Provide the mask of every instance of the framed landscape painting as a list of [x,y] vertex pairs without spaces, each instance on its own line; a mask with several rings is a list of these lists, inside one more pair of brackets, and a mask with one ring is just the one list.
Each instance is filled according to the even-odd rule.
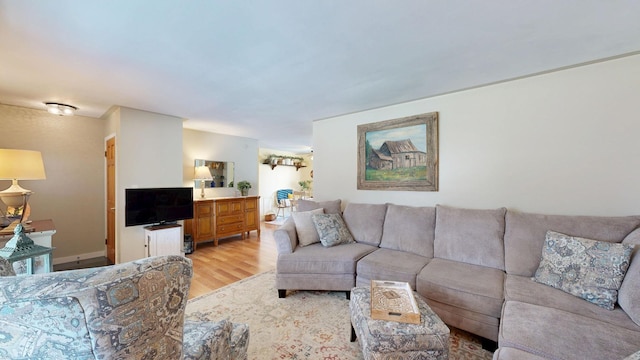
[[357,129],[358,133],[358,161],[357,188],[364,190],[432,191],[438,191],[438,112],[424,114],[374,123],[359,125]]

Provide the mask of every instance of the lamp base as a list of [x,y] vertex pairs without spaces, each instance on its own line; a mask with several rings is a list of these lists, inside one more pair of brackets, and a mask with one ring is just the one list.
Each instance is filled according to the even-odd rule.
[[24,201],[23,196],[30,196],[33,192],[30,190],[22,188],[18,183],[17,179],[13,179],[10,187],[0,192],[0,199],[8,206],[17,207],[22,206]]

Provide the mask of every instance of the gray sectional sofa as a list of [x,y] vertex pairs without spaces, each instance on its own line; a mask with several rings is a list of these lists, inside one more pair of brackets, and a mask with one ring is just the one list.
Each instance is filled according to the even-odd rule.
[[[296,221],[290,219],[274,233],[278,253],[276,283],[280,297],[286,296],[286,290],[325,290],[349,292],[354,286],[367,286],[372,279],[406,281],[427,300],[430,306],[448,325],[468,331],[499,344],[493,359],[622,359],[640,350],[640,261],[631,258],[627,273],[618,292],[618,300],[613,310],[608,310],[562,290],[534,281],[549,231],[612,243],[631,244],[626,247],[629,253],[640,244],[640,216],[608,217],[545,215],[518,212],[503,208],[487,210],[463,209],[444,206],[428,207],[413,207],[390,204],[365,204],[348,203],[341,215],[355,242],[326,248],[319,242],[302,247],[297,236],[305,231],[296,227]],[[325,202],[299,201],[298,212],[322,208],[325,213],[341,213],[341,202],[337,200]]]

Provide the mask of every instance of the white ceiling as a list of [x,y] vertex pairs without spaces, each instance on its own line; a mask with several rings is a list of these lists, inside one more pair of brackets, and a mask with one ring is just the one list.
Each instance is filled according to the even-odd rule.
[[77,105],[79,115],[101,117],[113,104],[186,118],[184,127],[259,139],[261,146],[304,153],[312,144],[312,121],[403,102],[640,51],[640,1],[551,0],[501,0],[479,1],[457,0],[306,0],[237,1],[217,0],[75,0],[0,0],[0,103],[43,109],[45,100]]

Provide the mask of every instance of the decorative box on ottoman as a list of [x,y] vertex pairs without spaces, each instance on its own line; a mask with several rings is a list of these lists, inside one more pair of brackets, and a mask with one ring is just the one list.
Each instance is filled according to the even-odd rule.
[[449,349],[449,329],[417,293],[413,294],[420,310],[421,318],[420,324],[414,324],[383,320],[372,320],[371,315],[371,298],[369,287],[356,287],[351,290],[350,305],[350,312],[352,328],[352,340],[354,334],[359,339],[365,359],[430,359],[439,360],[448,359]]

